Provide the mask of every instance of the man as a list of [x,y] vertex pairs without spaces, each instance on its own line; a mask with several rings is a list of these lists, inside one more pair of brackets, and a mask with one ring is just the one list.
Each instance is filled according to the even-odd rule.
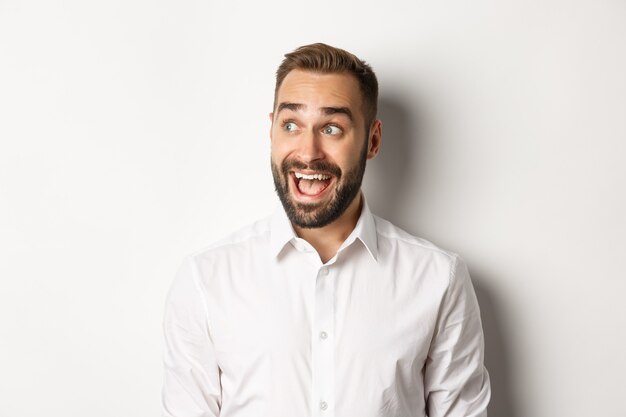
[[376,119],[377,81],[371,67],[349,53],[323,44],[313,44],[287,54],[278,70],[271,124],[271,165],[276,189],[284,209],[186,258],[169,293],[164,323],[166,345],[163,402],[164,416],[288,417],[321,416],[347,417],[436,416],[456,417],[485,416],[490,394],[489,379],[483,364],[483,337],[478,306],[465,264],[459,257],[405,232],[371,214],[360,188],[367,160],[379,153],[382,135],[381,122]]

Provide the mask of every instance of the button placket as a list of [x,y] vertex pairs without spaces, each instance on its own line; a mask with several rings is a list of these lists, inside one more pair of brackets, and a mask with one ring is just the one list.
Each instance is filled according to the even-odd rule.
[[313,410],[313,415],[320,416],[332,416],[334,407],[334,346],[333,342],[334,322],[334,283],[328,266],[320,267],[316,278],[314,322],[312,328],[312,376],[313,382],[312,403],[318,406]]

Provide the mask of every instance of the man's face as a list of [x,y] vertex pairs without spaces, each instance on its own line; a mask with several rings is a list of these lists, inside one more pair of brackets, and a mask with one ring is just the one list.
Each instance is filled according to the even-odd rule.
[[380,122],[376,121],[373,127],[366,130],[358,81],[352,75],[341,73],[323,74],[293,69],[284,79],[277,93],[275,112],[269,115],[272,119],[271,138],[271,164],[276,191],[292,223],[303,228],[318,228],[331,223],[342,215],[359,192],[367,159],[373,158],[378,151],[380,140]]

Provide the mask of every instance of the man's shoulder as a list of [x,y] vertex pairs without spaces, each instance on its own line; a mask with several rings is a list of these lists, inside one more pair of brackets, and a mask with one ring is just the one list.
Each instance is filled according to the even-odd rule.
[[427,255],[449,260],[454,262],[459,257],[456,253],[443,249],[435,244],[423,238],[416,236],[387,220],[374,215],[376,230],[379,241],[384,240],[390,245],[400,250],[414,253],[418,253],[423,256]]
[[210,257],[218,254],[223,255],[229,252],[237,252],[243,249],[248,248],[252,245],[257,245],[268,241],[269,237],[271,216],[267,216],[248,224],[213,242],[200,248],[189,254],[189,258],[197,258]]

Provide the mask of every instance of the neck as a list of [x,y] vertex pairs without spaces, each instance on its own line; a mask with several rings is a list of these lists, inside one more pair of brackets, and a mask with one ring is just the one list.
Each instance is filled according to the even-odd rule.
[[358,221],[362,208],[362,196],[360,192],[350,204],[344,213],[335,221],[321,228],[312,228],[306,229],[293,225],[294,229],[297,235],[312,245],[318,253],[323,263],[325,263],[335,255],[341,245],[354,229]]

